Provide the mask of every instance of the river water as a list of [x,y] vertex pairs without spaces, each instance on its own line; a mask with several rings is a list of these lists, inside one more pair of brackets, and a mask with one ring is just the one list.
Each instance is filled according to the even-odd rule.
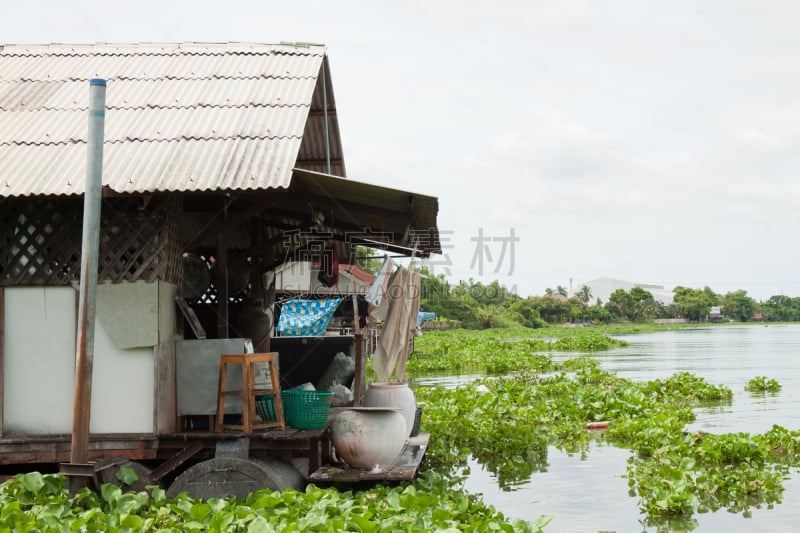
[[[723,326],[637,334],[622,337],[630,346],[596,354],[604,369],[633,380],[649,380],[687,371],[703,377],[710,383],[723,384],[732,389],[734,396],[730,406],[697,409],[697,419],[689,428],[714,433],[737,432],[762,433],[777,424],[791,430],[800,429],[800,325],[752,325],[748,326]],[[533,474],[530,480],[517,486],[511,491],[501,491],[495,479],[475,462],[465,486],[469,492],[482,493],[485,502],[493,505],[508,517],[534,520],[542,514],[554,517],[544,532],[579,532],[608,531],[623,532],[656,531],[643,525],[636,498],[629,496],[625,473],[630,451],[603,444],[599,439],[584,459],[577,455],[569,456],[553,448],[549,449],[547,472]],[[754,509],[750,518],[724,511],[694,515],[694,522],[687,527],[698,532],[743,532],[747,531],[792,532],[800,530],[800,471],[793,469],[791,479],[784,481],[784,501],[770,509]],[[783,390],[774,395],[758,395],[744,391],[745,383],[759,374],[779,380]],[[433,383],[454,386],[476,376],[463,376],[449,379],[416,380],[418,386]],[[567,358],[571,354],[556,354],[555,359]]]

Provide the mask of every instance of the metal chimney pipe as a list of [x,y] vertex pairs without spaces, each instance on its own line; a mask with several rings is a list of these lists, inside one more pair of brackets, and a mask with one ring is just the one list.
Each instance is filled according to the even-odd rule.
[[70,491],[74,492],[82,486],[86,486],[89,476],[88,449],[90,422],[93,359],[100,224],[101,215],[103,150],[106,92],[106,79],[91,79],[90,84],[90,100],[88,134],[87,170],[85,187],[78,320],[76,350],[76,367],[70,463],[73,467],[70,479]]

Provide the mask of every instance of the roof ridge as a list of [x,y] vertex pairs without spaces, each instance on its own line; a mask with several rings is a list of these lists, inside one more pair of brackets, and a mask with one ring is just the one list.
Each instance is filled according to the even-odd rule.
[[169,43],[144,43],[55,43],[33,44],[5,44],[0,47],[0,55],[21,57],[44,56],[85,57],[94,56],[129,56],[216,55],[325,55],[325,46],[320,44],[298,43],[193,42]]
[[3,46],[139,46],[143,45],[156,46],[211,45],[231,45],[254,46],[287,46],[307,48],[312,47],[325,47],[325,43],[315,43],[298,41],[294,42],[288,41],[269,42],[249,41],[143,41],[127,42],[97,41],[93,43],[89,42],[70,42],[30,43],[3,43]]
[[[127,137],[109,140],[109,139],[104,140],[104,144],[119,144],[127,142],[156,143],[188,141],[224,141],[237,139],[240,140],[257,140],[255,141],[286,139],[302,139],[302,135],[229,135],[216,137],[208,136],[181,135],[183,136],[160,139],[133,137]],[[34,142],[24,141],[4,141],[0,142],[0,147],[9,146],[61,146],[75,144],[86,144],[87,140],[71,138],[67,140]]]
[[[229,80],[249,80],[260,79],[283,80],[307,80],[318,78],[314,75],[284,76],[268,75],[263,73],[258,75],[241,76],[233,75],[223,75],[217,74],[209,76],[197,77],[185,76],[167,75],[155,77],[135,77],[119,76],[103,78],[109,81],[147,81],[166,80],[171,81],[200,80],[222,79]],[[80,77],[54,78],[45,79],[21,77],[13,80],[0,80],[0,82],[6,82],[10,83],[15,82],[43,83],[54,82],[83,82],[88,80],[88,78]]]
[[[276,108],[292,108],[311,107],[310,104],[302,103],[280,104],[258,102],[258,103],[251,102],[242,104],[214,104],[201,102],[190,105],[169,105],[145,104],[134,106],[110,105],[105,106],[107,110],[134,110],[157,109],[170,109],[174,110],[183,109],[206,108],[235,109],[252,107],[253,108],[261,108],[265,107]],[[81,112],[85,112],[89,110],[89,106],[75,107],[44,106],[33,108],[21,108],[19,109],[0,106],[0,111],[13,112],[61,111]]]

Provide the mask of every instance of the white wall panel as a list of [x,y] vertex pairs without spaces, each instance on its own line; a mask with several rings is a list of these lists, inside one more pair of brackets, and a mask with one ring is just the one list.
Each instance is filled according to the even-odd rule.
[[[117,348],[100,320],[96,320],[94,359],[90,429],[91,433],[154,433],[154,397],[155,393],[154,362],[154,347],[147,347],[123,349]],[[135,320],[134,316],[128,316],[127,320]],[[98,307],[98,315],[103,311]]]
[[[67,434],[71,432],[74,386],[76,291],[70,287],[9,287],[5,289],[4,344],[4,435],[37,435]],[[94,433],[152,433],[154,425],[154,347],[124,349],[116,347],[100,320],[96,320],[90,431]],[[119,320],[136,321],[135,312],[129,316],[119,316]],[[106,311],[99,301],[97,311],[99,317]]]
[[5,291],[4,340],[4,434],[62,434],[71,432],[72,417],[75,346],[75,313],[76,291],[70,287],[7,287]]

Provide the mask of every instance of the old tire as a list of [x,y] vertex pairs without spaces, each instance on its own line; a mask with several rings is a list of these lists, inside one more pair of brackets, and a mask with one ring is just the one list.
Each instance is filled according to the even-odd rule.
[[278,459],[267,458],[263,459],[246,459],[231,457],[222,457],[208,460],[194,465],[178,476],[167,491],[167,496],[172,498],[185,491],[193,498],[206,500],[210,498],[223,498],[230,495],[244,499],[248,494],[264,488],[279,490],[290,488],[301,490],[305,487],[306,483],[301,474],[291,465]]

